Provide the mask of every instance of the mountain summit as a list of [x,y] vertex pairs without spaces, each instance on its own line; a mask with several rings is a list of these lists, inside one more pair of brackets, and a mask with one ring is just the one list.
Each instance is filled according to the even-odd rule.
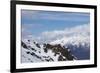
[[65,47],[59,44],[53,44],[55,45],[46,43],[43,44],[40,44],[36,42],[33,40],[25,40],[21,41],[22,52],[21,50],[22,53],[21,54],[22,63],[31,62],[43,62],[58,61],[66,61],[78,59],[73,55],[72,56],[71,50],[69,48],[65,48]]

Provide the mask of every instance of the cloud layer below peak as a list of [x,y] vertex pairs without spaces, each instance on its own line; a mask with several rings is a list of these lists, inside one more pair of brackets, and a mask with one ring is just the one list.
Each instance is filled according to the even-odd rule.
[[28,38],[30,38],[38,42],[43,43],[59,44],[61,44],[62,41],[64,46],[66,43],[72,43],[76,44],[83,43],[84,45],[84,41],[86,43],[90,43],[90,25],[89,24],[85,24],[83,25],[79,25],[74,27],[68,28],[66,27],[65,29],[61,30],[55,30],[49,31],[45,31],[38,35],[39,36],[28,35]]

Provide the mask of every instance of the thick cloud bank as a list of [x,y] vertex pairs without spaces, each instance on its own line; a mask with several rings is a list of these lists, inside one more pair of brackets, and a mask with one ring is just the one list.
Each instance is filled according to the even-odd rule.
[[65,45],[69,43],[72,44],[77,45],[81,43],[82,45],[86,45],[83,43],[89,44],[90,42],[90,25],[88,24],[83,24],[85,25],[81,25],[69,28],[66,27],[65,29],[61,30],[55,30],[49,31],[45,31],[41,33],[37,36],[31,35],[27,35],[28,38],[32,37],[30,38],[40,43],[47,43],[56,44],[60,44]]

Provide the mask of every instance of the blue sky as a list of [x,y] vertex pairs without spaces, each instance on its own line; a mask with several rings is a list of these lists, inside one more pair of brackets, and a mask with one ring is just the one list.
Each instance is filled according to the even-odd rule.
[[90,15],[89,13],[85,13],[71,12],[63,12],[49,11],[42,11],[28,10],[21,10],[21,18],[22,30],[23,28],[25,32],[22,33],[26,33],[29,34],[27,33],[34,35],[38,35],[43,32],[46,31],[61,30],[66,29],[64,28],[69,28],[81,25],[88,24],[90,23]]

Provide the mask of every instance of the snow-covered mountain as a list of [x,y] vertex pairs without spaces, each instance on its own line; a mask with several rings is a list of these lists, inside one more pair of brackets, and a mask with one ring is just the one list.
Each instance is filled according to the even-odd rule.
[[81,36],[76,36],[78,37],[74,36],[76,37],[72,36],[74,37],[68,37],[70,38],[63,37],[62,39],[58,39],[52,42],[49,43],[53,45],[56,44],[62,44],[60,45],[67,47],[65,48],[70,48],[72,54],[74,54],[77,58],[79,60],[85,59],[89,59],[90,57],[90,41],[89,37],[85,36],[87,37]]
[[65,47],[59,44],[53,44],[55,45],[46,43],[43,44],[40,44],[36,42],[33,40],[31,40],[25,39],[21,41],[21,45],[22,49],[21,54],[21,59],[22,63],[35,62],[43,62],[58,61],[64,61],[73,60],[77,59],[71,52],[69,48],[65,48]]
[[83,60],[90,59],[90,26],[89,24],[85,24],[85,25],[78,26],[70,28],[67,28],[63,30],[59,30],[47,31],[41,33],[37,36],[31,35],[26,36],[28,37],[21,37],[23,38],[22,43],[22,62],[33,62],[50,61],[60,61],[71,60],[76,59],[77,56],[77,60]]
[[51,42],[49,43],[54,45],[55,44],[61,44],[63,46],[71,44],[74,46],[74,45],[79,46],[79,45],[86,46],[86,45],[89,46],[90,42],[90,41],[89,37],[79,36],[75,37],[77,36],[73,37],[75,36],[71,37],[67,37],[69,38],[65,37],[62,37],[62,39],[58,39]]

